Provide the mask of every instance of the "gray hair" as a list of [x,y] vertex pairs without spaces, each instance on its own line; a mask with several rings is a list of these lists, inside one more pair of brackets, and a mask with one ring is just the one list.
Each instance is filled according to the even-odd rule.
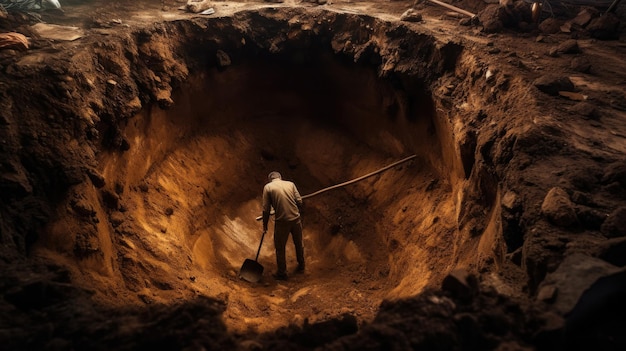
[[280,173],[276,171],[271,171],[268,176],[268,180],[271,181],[274,179],[282,179],[281,175]]

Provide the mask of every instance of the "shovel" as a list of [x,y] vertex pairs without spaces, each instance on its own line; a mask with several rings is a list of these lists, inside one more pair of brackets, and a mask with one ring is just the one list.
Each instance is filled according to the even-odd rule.
[[261,279],[263,273],[264,267],[257,262],[262,245],[263,241],[266,231],[263,231],[263,233],[259,247],[256,256],[255,260],[247,259],[244,262],[241,268],[239,273],[239,277],[249,282],[256,283]]

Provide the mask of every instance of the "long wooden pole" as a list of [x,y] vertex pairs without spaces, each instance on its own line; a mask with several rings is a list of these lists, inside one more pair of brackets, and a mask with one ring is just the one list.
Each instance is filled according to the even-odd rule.
[[622,0],[614,0],[613,2],[606,11],[605,14],[605,15],[610,12],[614,12],[615,9],[620,2]]
[[[413,155],[400,160],[395,162],[382,168],[359,177],[345,182],[328,187],[322,189],[312,193],[302,196],[302,200],[303,199],[309,198],[320,194],[330,190],[346,186],[357,182],[377,174],[387,170],[397,165],[404,163],[417,157],[417,155]],[[262,215],[255,218],[257,221],[262,219]]]

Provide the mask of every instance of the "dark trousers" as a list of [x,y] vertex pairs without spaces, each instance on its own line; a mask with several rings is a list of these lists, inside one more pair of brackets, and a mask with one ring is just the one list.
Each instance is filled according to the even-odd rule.
[[286,273],[286,265],[285,248],[290,233],[291,233],[295,247],[297,262],[304,267],[304,255],[302,233],[302,226],[301,221],[299,218],[293,221],[276,221],[274,229],[274,240],[277,264],[277,274],[281,275]]

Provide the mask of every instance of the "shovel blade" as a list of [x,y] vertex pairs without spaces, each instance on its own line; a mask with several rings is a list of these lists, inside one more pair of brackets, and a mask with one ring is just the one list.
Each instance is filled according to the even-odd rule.
[[249,282],[255,283],[259,281],[262,277],[264,267],[256,261],[251,259],[246,259],[243,264],[241,268],[239,273],[239,277]]

